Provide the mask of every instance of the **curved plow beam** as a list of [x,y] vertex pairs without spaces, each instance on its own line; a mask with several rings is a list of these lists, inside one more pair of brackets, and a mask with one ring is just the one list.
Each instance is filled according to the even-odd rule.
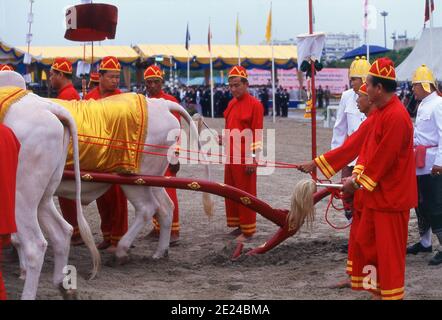
[[[287,220],[288,210],[272,208],[269,204],[244,191],[226,184],[207,181],[206,180],[170,177],[137,175],[125,175],[109,173],[102,173],[81,171],[81,177],[84,182],[95,182],[132,185],[172,188],[211,193],[229,199],[257,212],[267,219],[276,224],[279,228],[273,236],[261,246],[247,252],[248,255],[265,253],[296,233],[296,230],[289,230]],[[319,191],[314,194],[314,204],[330,194],[330,190],[326,188]],[[70,170],[64,170],[63,179],[74,180],[74,171]],[[242,247],[239,243],[232,258],[236,258],[241,255]]]

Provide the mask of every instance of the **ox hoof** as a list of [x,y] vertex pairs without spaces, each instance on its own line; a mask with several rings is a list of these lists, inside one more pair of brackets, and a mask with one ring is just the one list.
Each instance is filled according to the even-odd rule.
[[26,281],[26,270],[22,269],[20,271],[19,279],[24,281],[25,279]]
[[168,258],[168,250],[163,251],[165,252],[159,252],[161,253],[156,252],[152,257],[155,261],[156,260],[163,258]]
[[64,300],[78,300],[78,294],[76,289],[65,289],[62,284],[59,285],[59,290]]
[[129,263],[130,261],[130,257],[127,255],[120,257],[113,255],[106,265],[111,267],[115,267],[124,265]]

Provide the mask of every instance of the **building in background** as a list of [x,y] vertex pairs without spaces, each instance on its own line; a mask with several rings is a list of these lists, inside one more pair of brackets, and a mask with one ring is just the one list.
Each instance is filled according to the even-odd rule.
[[360,46],[360,36],[357,34],[332,33],[331,33],[327,33],[326,37],[323,55],[325,61],[330,62],[328,61],[338,60],[347,52],[356,48]]
[[[327,33],[326,36],[323,57],[327,62],[335,60],[339,60],[346,52],[354,49],[360,46],[361,39],[359,35],[357,34],[331,33]],[[297,43],[296,39],[280,40],[274,39],[274,45],[296,45]],[[261,44],[265,44],[264,42]]]
[[394,42],[393,46],[393,50],[397,51],[398,50],[408,48],[414,48],[418,40],[414,38],[410,40],[407,36],[407,32],[405,31],[403,35],[399,34],[397,36],[396,32],[392,33],[392,37],[391,38]]

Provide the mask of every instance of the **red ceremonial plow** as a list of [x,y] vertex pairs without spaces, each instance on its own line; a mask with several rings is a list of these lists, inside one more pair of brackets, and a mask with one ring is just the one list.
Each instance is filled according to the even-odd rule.
[[[125,175],[109,173],[100,173],[81,171],[81,179],[86,182],[97,182],[119,184],[147,186],[171,188],[205,192],[227,198],[251,209],[255,211],[274,223],[279,227],[275,234],[267,241],[262,245],[247,252],[248,255],[265,253],[296,233],[297,230],[289,230],[287,218],[289,210],[273,208],[265,202],[237,188],[222,183],[218,183],[204,180],[184,178],[138,175]],[[314,194],[314,203],[316,203],[325,197],[330,194],[330,189],[326,188],[319,191]],[[63,179],[75,180],[74,171],[65,169]],[[233,258],[240,256],[242,247],[240,242],[232,257]]]

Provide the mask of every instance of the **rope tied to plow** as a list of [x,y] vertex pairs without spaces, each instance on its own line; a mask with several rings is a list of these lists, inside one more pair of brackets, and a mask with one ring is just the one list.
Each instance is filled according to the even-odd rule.
[[[299,230],[305,222],[310,229],[311,228],[315,217],[315,210],[313,200],[313,195],[317,190],[316,182],[312,179],[303,179],[296,184],[291,199],[291,209],[287,217],[289,230]],[[106,140],[108,143],[93,142],[88,140],[79,140],[79,142],[104,146],[115,149],[123,149],[131,151],[137,151],[141,153],[150,155],[168,157],[169,153],[164,153],[144,150],[138,146],[168,150],[172,147],[160,145],[141,143],[135,143],[117,139],[98,137],[81,134],[77,136],[89,139]],[[334,204],[334,200],[341,200],[346,197],[339,189],[333,188],[327,188],[330,192],[330,196],[325,213],[325,220],[333,229],[340,230],[348,228],[351,224],[351,222],[345,226],[341,227],[333,225],[328,218],[330,207],[338,211],[345,210],[345,207],[339,208]],[[180,148],[181,151],[192,154],[197,154],[199,158],[193,158],[189,156],[181,156],[175,152],[174,158],[183,159],[190,161],[196,161],[205,164],[226,164],[221,161],[206,160],[200,159],[199,155],[203,154],[209,157],[214,156],[227,158],[226,154],[210,153],[206,153],[194,150]],[[297,169],[300,165],[285,162],[271,161],[266,160],[248,164],[238,163],[238,165],[262,167],[270,167],[288,169]],[[233,156],[229,158],[244,160],[254,160],[251,158]],[[316,180],[321,183],[331,183],[331,180],[321,180]],[[135,149],[126,146],[129,145],[138,145]],[[112,143],[118,143],[114,146]]]
[[[324,182],[332,182],[329,180],[317,180],[321,183],[318,183],[312,179],[302,179],[295,185],[291,200],[291,208],[287,217],[289,229],[298,231],[305,222],[307,223],[307,227],[311,228],[315,215],[315,209],[313,196],[317,189],[317,184],[325,186]],[[345,204],[342,208],[338,207],[334,204],[334,200],[342,200],[349,196],[341,192],[341,190],[335,187],[327,187],[327,189],[330,193],[330,198],[329,198],[324,216],[326,221],[333,229],[340,230],[348,228],[351,224],[351,222],[344,226],[336,226],[330,222],[329,217],[330,207],[338,211],[342,211],[346,209]]]

